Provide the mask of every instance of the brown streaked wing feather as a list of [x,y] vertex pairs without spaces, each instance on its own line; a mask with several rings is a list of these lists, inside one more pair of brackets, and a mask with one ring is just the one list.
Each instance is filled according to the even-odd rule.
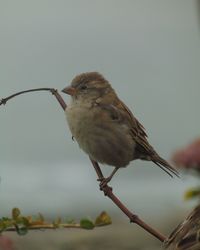
[[105,108],[106,106],[109,107],[113,106],[112,110],[113,109],[116,108],[116,110],[118,110],[120,114],[123,118],[124,120],[128,121],[128,122],[130,126],[130,132],[132,136],[134,141],[135,141],[143,147],[147,152],[151,153],[154,151],[153,149],[148,142],[146,138],[147,138],[147,135],[144,128],[141,123],[137,120],[127,106],[119,99],[114,91],[111,91],[101,99],[99,105]]
[[192,250],[196,250],[200,249],[200,205],[198,205],[189,215],[183,222],[178,225],[176,229],[175,229],[164,243],[164,247],[167,249],[182,250],[187,250],[185,249]]
[[149,143],[147,139],[147,135],[144,128],[141,123],[137,120],[127,106],[119,99],[114,91],[109,92],[104,98],[100,99],[100,103],[98,100],[98,105],[102,107],[104,109],[108,111],[113,111],[110,113],[115,113],[119,118],[120,116],[119,121],[123,121],[126,122],[130,129],[130,133],[133,139],[136,143],[135,154],[135,158],[132,160],[136,159],[151,160],[169,175],[172,177],[174,176],[172,174],[178,175],[177,171],[171,166],[170,167],[169,163],[159,156],[154,149]]
[[179,176],[177,171],[166,161],[158,155],[154,149],[149,143],[147,139],[147,135],[142,124],[137,120],[129,109],[123,102],[118,99],[113,104],[113,105],[120,110],[124,110],[124,115],[128,120],[130,124],[130,131],[134,141],[137,143],[138,153],[138,154],[135,159],[142,159],[151,160],[170,176],[173,177],[172,173],[173,175]]
[[127,117],[130,123],[131,130],[131,134],[132,134],[134,140],[140,145],[150,154],[155,153],[155,152],[152,146],[148,143],[147,139],[147,135],[143,126],[134,116],[130,110],[123,102],[118,99],[113,105],[115,105],[119,110],[123,110],[127,115],[128,113],[128,117]]

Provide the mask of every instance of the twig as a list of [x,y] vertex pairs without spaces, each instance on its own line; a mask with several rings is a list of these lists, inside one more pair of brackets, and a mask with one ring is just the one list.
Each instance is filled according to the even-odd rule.
[[[82,228],[80,224],[76,223],[78,224],[59,224],[59,226],[56,226],[52,224],[35,225],[29,226],[28,225],[27,230],[44,230],[65,228],[76,229],[85,229],[83,228]],[[16,227],[11,227],[6,229],[5,228],[4,232],[16,232]]]
[[95,228],[96,227],[106,226],[112,224],[112,221],[109,215],[104,211],[99,214],[94,221],[90,219],[84,218],[80,219],[80,222],[78,223],[71,220],[71,222],[62,222],[61,217],[57,218],[54,222],[48,222],[45,220],[43,215],[39,213],[39,217],[34,219],[33,218],[32,216],[23,216],[21,213],[20,209],[16,207],[12,209],[12,214],[11,218],[7,217],[4,217],[0,218],[0,235],[2,232],[11,231],[16,231],[19,235],[23,235],[25,234],[30,230],[40,230],[64,228],[69,228],[82,229],[91,230]]
[[[104,195],[110,198],[120,209],[130,220],[130,222],[135,223],[151,234],[162,242],[164,242],[166,238],[166,237],[140,219],[137,215],[128,210],[128,208],[113,194],[111,186],[110,188],[107,184],[100,188],[104,193]],[[64,111],[67,107],[67,106],[65,102],[59,93],[55,89],[51,88],[42,88],[38,89],[33,89],[20,92],[17,93],[6,98],[4,98],[0,101],[0,105],[2,104],[6,104],[7,101],[12,98],[18,95],[29,92],[33,91],[37,91],[46,90],[51,91],[51,92],[56,98],[63,109]],[[90,159],[99,179],[103,179],[104,177],[98,163]]]
[[[145,230],[147,231],[158,239],[162,242],[164,242],[166,239],[167,238],[156,230],[151,227],[143,221],[135,214],[132,213],[113,193],[112,190],[112,188],[106,184],[105,186],[101,187],[101,189],[104,193],[104,195],[110,198],[120,209],[130,220],[131,223],[135,223],[137,224]],[[104,177],[100,168],[97,162],[96,162],[91,159],[90,159],[94,167],[98,177],[100,179],[104,178]]]
[[2,98],[0,101],[0,105],[4,105],[8,102],[7,101],[19,95],[30,92],[43,91],[50,91],[56,98],[60,104],[63,109],[65,110],[66,108],[66,104],[60,95],[59,95],[57,90],[53,88],[37,88],[35,89],[31,89],[23,91],[18,92],[5,98]]

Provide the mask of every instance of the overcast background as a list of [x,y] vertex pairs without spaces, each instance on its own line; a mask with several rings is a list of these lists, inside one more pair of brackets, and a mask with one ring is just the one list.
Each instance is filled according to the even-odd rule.
[[[39,87],[54,87],[59,90],[68,85],[76,74],[89,71],[99,71],[110,81],[121,98],[130,108],[145,127],[150,141],[162,156],[169,160],[173,151],[199,136],[200,120],[199,112],[200,102],[200,39],[197,1],[177,0],[170,1],[150,0],[121,1],[117,0],[52,1],[42,0],[28,1],[22,0],[14,1],[0,0],[0,96],[4,97],[20,90]],[[97,214],[100,210],[106,210],[112,214],[119,212],[99,191],[95,173],[87,157],[71,139],[71,135],[67,127],[64,113],[52,95],[47,92],[39,92],[25,95],[12,100],[4,107],[0,107],[0,198],[1,208],[0,215],[7,215],[12,207],[18,206],[26,213],[40,212],[52,215],[68,214],[72,216]],[[175,210],[190,206],[183,201],[182,195],[186,187],[197,184],[194,178],[171,179],[153,163],[136,161],[129,168],[119,171],[112,183],[116,192],[128,206],[150,221],[154,221],[159,214],[164,218]],[[105,167],[106,175],[113,169]],[[65,100],[69,103],[69,97],[64,95]]]

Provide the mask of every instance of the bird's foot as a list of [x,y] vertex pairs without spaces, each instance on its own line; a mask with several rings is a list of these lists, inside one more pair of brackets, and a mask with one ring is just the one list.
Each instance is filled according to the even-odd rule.
[[104,178],[100,178],[97,180],[101,182],[100,183],[99,185],[101,190],[103,190],[108,183],[109,183],[112,178],[111,176],[110,176],[106,178],[102,177]]

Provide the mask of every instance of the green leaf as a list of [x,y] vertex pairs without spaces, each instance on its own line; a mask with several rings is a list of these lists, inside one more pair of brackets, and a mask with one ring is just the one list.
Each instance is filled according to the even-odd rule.
[[28,228],[23,226],[21,227],[17,225],[16,228],[17,234],[21,236],[23,236],[27,234],[28,232]]
[[90,230],[94,228],[95,227],[94,223],[90,220],[86,218],[82,219],[81,218],[80,224],[81,228],[82,228]]
[[30,223],[27,217],[21,217],[22,223],[25,227],[31,226],[30,225]]
[[14,225],[9,221],[8,221],[1,219],[0,222],[0,233],[1,233],[8,228],[8,227]]
[[12,218],[15,220],[19,217],[21,213],[19,208],[13,208],[12,211]]
[[112,221],[110,216],[104,211],[96,218],[95,222],[95,226],[103,226],[112,224]]
[[197,197],[200,197],[200,188],[199,187],[197,188],[193,188],[189,189],[185,192],[184,197],[185,200],[189,200]]

